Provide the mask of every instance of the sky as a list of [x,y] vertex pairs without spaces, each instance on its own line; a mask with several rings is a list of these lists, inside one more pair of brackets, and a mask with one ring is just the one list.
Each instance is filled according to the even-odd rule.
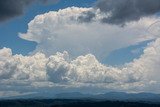
[[97,93],[103,93],[111,91],[121,92],[143,92],[160,93],[159,89],[160,87],[159,71],[160,57],[160,45],[159,28],[160,24],[159,20],[160,4],[160,0],[119,0],[115,1],[111,0],[22,0],[7,0],[4,2],[0,2],[0,98],[29,95],[33,96],[37,94],[41,96],[49,96],[50,94],[54,95],[63,92],[77,92],[94,94]]

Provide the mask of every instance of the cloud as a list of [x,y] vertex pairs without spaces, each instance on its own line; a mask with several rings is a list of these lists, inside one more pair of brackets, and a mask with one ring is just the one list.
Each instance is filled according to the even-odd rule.
[[87,12],[94,9],[92,8],[85,8],[71,7],[57,11],[51,11],[47,13],[39,15],[36,16],[28,25],[28,29],[26,33],[21,33],[19,34],[21,38],[26,40],[33,41],[37,42],[38,44],[35,51],[32,53],[41,52],[45,53],[45,55],[50,55],[57,52],[61,52],[66,51],[74,58],[78,56],[87,54],[89,53],[93,54],[100,60],[104,59],[111,51],[121,48],[136,44],[136,43],[147,40],[155,38],[154,36],[148,34],[146,31],[149,25],[156,21],[158,19],[155,17],[143,18],[137,22],[129,23],[126,27],[122,28],[123,27],[108,24],[104,24],[100,22],[101,17],[103,17],[103,14],[99,13],[99,11],[98,10],[94,12],[96,16],[90,23],[83,23],[79,21],[79,18],[86,12]]
[[109,66],[102,64],[98,61],[94,55],[90,54],[78,56],[77,58],[71,59],[66,51],[62,53],[57,52],[56,54],[47,57],[42,53],[37,53],[33,55],[26,56],[18,55],[12,55],[11,49],[7,48],[0,49],[0,80],[1,80],[0,84],[2,87],[0,88],[1,92],[7,91],[21,93],[22,95],[26,93],[35,92],[42,94],[41,90],[48,90],[52,92],[55,90],[63,88],[67,90],[75,89],[83,93],[82,89],[87,87],[86,93],[90,88],[92,88],[99,91],[102,90],[108,91],[106,90],[124,91],[131,92],[136,91],[134,92],[144,91],[155,92],[159,93],[159,87],[160,87],[159,83],[160,81],[159,77],[160,71],[159,73],[160,66],[159,68],[160,60],[160,38],[158,38],[153,42],[148,44],[147,48],[144,50],[144,54],[139,57],[141,58],[136,59],[132,62],[126,64],[122,67],[115,67]]
[[76,60],[71,60],[67,52],[60,53],[58,52],[54,55],[48,56],[50,57],[45,57],[45,55],[41,53],[35,53],[37,54],[31,56],[13,55],[12,54],[11,50],[8,48],[4,48],[0,50],[1,59],[0,62],[1,66],[0,79],[6,79],[21,80],[40,81],[44,81],[48,80],[54,83],[73,82],[71,81],[86,83],[112,83],[115,81],[119,81],[117,80],[121,77],[118,76],[120,72],[118,69],[114,68],[107,67],[98,62],[94,55],[90,54],[84,56],[80,56],[75,59]]
[[6,0],[4,1],[0,1],[0,22],[7,20],[12,18],[23,14],[25,8],[26,8],[32,3],[36,1],[39,2],[44,3],[46,4],[47,2],[54,3],[58,1],[59,0]]
[[45,70],[44,66],[46,61],[45,59],[45,55],[38,53],[33,56],[26,56],[18,55],[12,56],[12,53],[10,49],[6,48],[5,48],[0,51],[0,57],[1,61],[0,62],[0,78],[3,79],[8,79],[13,78],[11,79],[26,80],[44,80],[45,75],[44,68]]
[[[94,7],[95,9],[99,9],[100,11],[106,15],[106,16],[101,19],[102,22],[104,23],[120,25],[123,25],[129,22],[133,21],[137,21],[144,17],[149,16],[151,16],[155,14],[160,12],[160,1],[158,0],[115,0],[117,1],[111,0],[97,0],[96,5]],[[85,14],[81,16],[80,20],[85,22],[89,22],[93,19],[89,17],[95,16],[93,14],[89,14],[93,11],[89,11],[87,15],[85,12]]]
[[114,24],[123,24],[127,22],[140,20],[140,18],[142,18],[146,16],[150,16],[155,14],[156,13],[160,12],[160,1],[158,0],[127,0],[119,0],[115,1],[111,0],[99,0],[97,3],[96,7],[102,11],[102,12],[106,13],[110,13],[111,15],[108,17],[102,19],[102,21],[107,23]]

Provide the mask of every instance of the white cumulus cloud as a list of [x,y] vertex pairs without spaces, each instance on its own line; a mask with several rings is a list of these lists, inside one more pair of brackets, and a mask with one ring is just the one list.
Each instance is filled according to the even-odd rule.
[[[47,57],[42,53],[37,53],[33,55],[28,56],[16,55],[12,55],[10,48],[4,48],[0,50],[0,81],[1,79],[0,85],[4,87],[0,88],[1,91],[7,90],[8,91],[13,91],[17,90],[21,91],[28,90],[32,92],[38,92],[37,87],[39,90],[45,88],[46,90],[52,88],[53,91],[59,87],[65,87],[68,89],[80,89],[84,87],[93,88],[101,90],[105,89],[106,91],[111,89],[117,91],[137,91],[135,92],[142,91],[150,91],[159,92],[160,82],[159,76],[160,72],[159,73],[160,65],[159,67],[160,61],[160,40],[158,37],[154,42],[150,43],[146,49],[144,50],[144,54],[138,59],[136,59],[132,62],[128,63],[122,67],[115,67],[109,66],[102,64],[98,61],[94,55],[90,54],[83,56],[79,56],[72,60],[69,55],[66,51],[62,53],[57,52],[56,54]],[[22,88],[16,88],[20,86]]]

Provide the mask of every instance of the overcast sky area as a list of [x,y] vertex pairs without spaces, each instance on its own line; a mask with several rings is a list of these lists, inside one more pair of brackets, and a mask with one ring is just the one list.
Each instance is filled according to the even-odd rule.
[[160,21],[159,17],[160,9],[160,0],[6,0],[4,1],[0,1],[0,98],[15,96],[23,96],[28,95],[33,96],[37,94],[41,96],[47,96],[63,92],[77,92],[94,94],[97,93],[103,93],[113,91],[118,92],[137,93],[141,92],[160,93],[160,70]]

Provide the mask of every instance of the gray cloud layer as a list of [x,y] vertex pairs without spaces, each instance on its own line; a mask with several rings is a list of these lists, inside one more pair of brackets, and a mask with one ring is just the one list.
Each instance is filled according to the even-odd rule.
[[[104,23],[114,24],[121,25],[122,25],[128,22],[132,21],[136,21],[143,17],[152,15],[156,13],[160,12],[160,0],[98,0],[96,4],[95,8],[100,10],[102,13],[106,14],[106,17],[103,17],[101,21]],[[93,18],[94,15],[90,13],[89,11],[87,15],[86,13],[79,19],[85,22],[90,22]]]
[[54,2],[53,3],[57,1],[59,0],[56,0],[1,0],[0,3],[0,22],[4,21],[9,19],[20,15],[23,14],[25,8],[32,3],[36,1],[39,2],[44,3],[44,4],[48,2],[49,1],[50,4],[50,1]]

